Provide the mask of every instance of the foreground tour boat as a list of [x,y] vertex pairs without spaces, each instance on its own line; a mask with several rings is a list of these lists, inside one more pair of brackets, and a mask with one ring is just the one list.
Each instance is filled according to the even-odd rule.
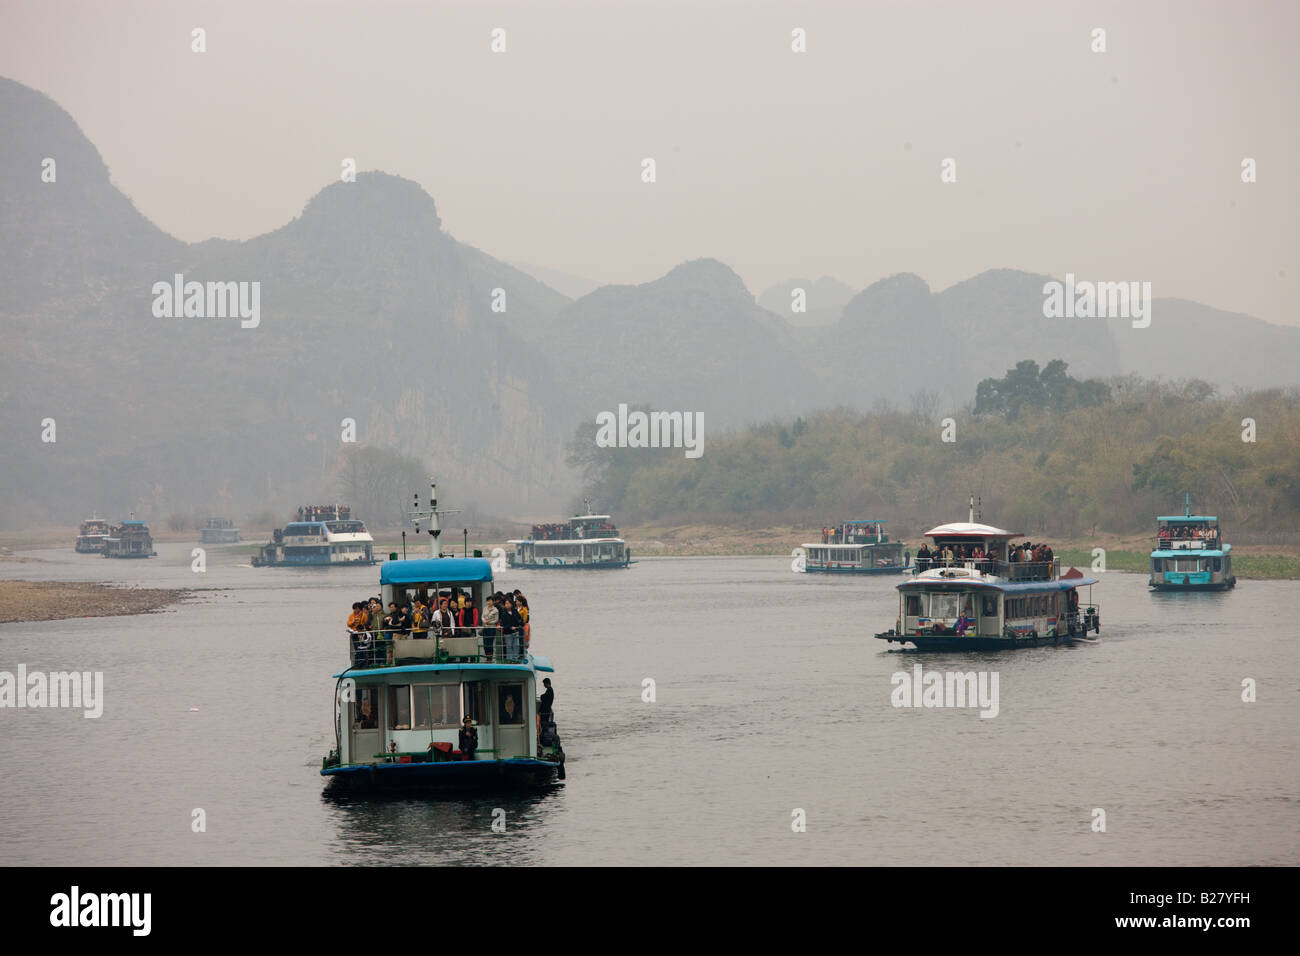
[[1162,516],[1157,517],[1157,538],[1151,554],[1151,570],[1149,586],[1156,590],[1169,591],[1226,590],[1236,586],[1231,567],[1231,545],[1223,542],[1217,516],[1190,514],[1190,496],[1186,495],[1184,515]]
[[587,513],[575,516],[565,522],[532,526],[530,538],[508,540],[507,561],[512,568],[606,568],[627,567],[631,562],[631,553],[612,522],[610,516]]
[[373,539],[362,521],[353,519],[349,506],[306,506],[298,510],[299,520],[274,531],[272,539],[252,559],[253,566],[327,566],[345,564],[374,564]]
[[821,543],[804,544],[805,558],[804,566],[807,572],[866,574],[902,574],[908,566],[909,556],[900,540],[891,541],[884,531],[884,520],[850,520],[841,522],[833,528],[823,528]]
[[[350,666],[337,674],[334,716],[336,743],[319,771],[337,787],[380,789],[546,787],[565,777],[563,752],[552,714],[537,698],[539,674],[553,672],[550,660],[530,653],[523,637],[507,637],[488,627],[439,628],[436,624],[422,637],[348,630]],[[380,580],[383,605],[450,596],[454,602],[462,594],[481,615],[494,588],[491,561],[479,558],[430,557],[426,559],[390,560],[381,566]],[[464,720],[468,717],[478,738],[472,753],[461,747]]]
[[[1016,550],[1009,542],[1024,535],[975,522],[973,509],[970,522],[941,525],[927,532],[939,557],[923,559],[918,555],[914,576],[898,585],[900,604],[896,627],[874,636],[887,642],[910,643],[923,650],[988,649],[1087,640],[1088,631],[1100,632],[1099,608],[1091,599],[1091,586],[1098,583],[1073,569],[1061,576],[1058,560],[1013,560]],[[1078,590],[1088,586],[1088,601],[1080,603]]]
[[218,517],[207,517],[204,526],[200,529],[201,543],[234,543],[240,541],[239,529],[235,527],[230,519]]
[[105,539],[102,556],[112,558],[149,558],[157,554],[153,547],[151,534],[146,523],[140,520],[127,520],[113,527],[109,536]]
[[92,517],[83,521],[80,526],[75,545],[76,553],[103,553],[105,543],[110,536],[110,527],[107,521],[96,517]]

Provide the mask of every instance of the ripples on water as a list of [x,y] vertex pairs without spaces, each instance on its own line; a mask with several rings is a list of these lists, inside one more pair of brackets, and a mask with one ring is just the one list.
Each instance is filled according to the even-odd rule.
[[[0,626],[0,669],[104,671],[107,702],[98,721],[71,711],[6,710],[0,797],[0,864],[122,864],[587,863],[1084,864],[1225,865],[1297,863],[1297,654],[1286,609],[1296,606],[1300,582],[1245,582],[1226,594],[1168,595],[1147,592],[1144,575],[1108,573],[1095,591],[1102,608],[1101,644],[984,653],[918,654],[870,639],[896,619],[895,578],[859,580],[793,574],[787,557],[647,559],[622,572],[504,572],[497,583],[526,592],[534,614],[533,647],[555,660],[556,713],[568,756],[568,783],[534,796],[375,800],[339,797],[323,787],[319,760],[333,744],[331,676],[345,664],[344,621],[352,601],[376,592],[378,569],[251,569],[244,557],[210,546],[205,576],[190,572],[189,545],[163,544],[148,562],[114,562],[64,551],[37,552],[48,564],[0,565],[0,576],[107,581],[210,589],[162,614]],[[999,672],[1000,714],[983,720],[976,710],[894,709],[890,676],[919,662],[927,669]],[[1258,703],[1240,702],[1244,677],[1258,681]],[[192,809],[206,811],[207,833],[191,833]],[[1107,833],[1090,832],[1095,807],[1106,810]],[[795,807],[807,815],[807,833],[790,831]],[[491,831],[494,808],[506,810],[506,833]],[[656,702],[640,700],[644,678],[656,681]]]

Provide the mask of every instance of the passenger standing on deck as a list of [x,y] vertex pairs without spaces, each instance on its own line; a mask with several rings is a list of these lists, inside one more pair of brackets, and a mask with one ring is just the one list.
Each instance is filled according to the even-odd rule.
[[411,636],[415,639],[427,639],[430,617],[429,609],[421,598],[417,597],[414,600],[414,609],[411,622]]
[[449,609],[447,597],[440,597],[438,609],[432,615],[431,622],[435,630],[441,631],[448,630],[454,626],[453,619]]
[[465,632],[465,636],[472,636],[473,629],[479,626],[479,610],[467,599],[465,595],[461,594],[458,599],[459,606],[457,612],[457,626]]
[[493,657],[495,638],[498,631],[499,615],[497,596],[493,594],[488,596],[482,618],[482,639],[484,654],[489,660]]
[[466,715],[459,733],[458,745],[462,755],[462,760],[474,760],[478,742],[478,736],[471,717]]
[[500,620],[506,645],[506,658],[512,660],[518,660],[522,658],[521,650],[522,636],[522,620],[514,607],[513,595],[506,594],[504,598],[504,606],[500,612]]
[[543,683],[546,689],[539,700],[538,713],[541,716],[550,716],[552,713],[555,694],[551,684],[550,678],[544,678]]
[[365,629],[368,621],[368,616],[361,602],[354,602],[352,605],[352,611],[347,620],[347,626],[349,630],[356,631],[361,631]]
[[376,637],[382,629],[383,625],[383,616],[382,605],[377,597],[371,599],[369,607],[368,622],[368,628]]

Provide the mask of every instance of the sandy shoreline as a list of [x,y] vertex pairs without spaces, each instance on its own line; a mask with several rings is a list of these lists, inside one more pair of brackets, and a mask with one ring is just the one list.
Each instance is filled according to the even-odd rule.
[[75,618],[131,615],[153,612],[188,597],[193,592],[183,589],[141,588],[127,588],[83,582],[38,582],[4,579],[0,584],[0,623],[34,622]]

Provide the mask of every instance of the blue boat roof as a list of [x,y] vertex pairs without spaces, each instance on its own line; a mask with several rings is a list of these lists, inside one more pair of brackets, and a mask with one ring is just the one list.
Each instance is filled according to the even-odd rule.
[[886,521],[873,519],[855,519],[853,520],[844,520],[839,522],[839,524],[847,525],[864,524],[870,524],[874,525],[887,523]]
[[141,520],[125,520],[120,523],[125,526],[128,525],[143,525],[146,523]]
[[1193,522],[1206,521],[1218,521],[1218,516],[1193,515],[1182,514],[1184,515],[1160,516],[1157,517],[1157,521]]
[[1156,549],[1151,552],[1151,558],[1181,558],[1202,556],[1221,557],[1231,551],[1232,544],[1224,544],[1221,548],[1215,549]]
[[381,566],[381,585],[430,583],[449,584],[481,582],[491,582],[493,578],[491,561],[480,558],[431,558],[388,561]]
[[[353,677],[372,676],[394,674],[460,671],[530,671],[535,668],[527,664],[445,663],[439,664],[429,664],[405,665],[391,667],[368,669],[351,669],[332,675],[336,679],[346,676]],[[553,673],[553,667],[542,668],[538,665],[537,670],[547,670]]]

